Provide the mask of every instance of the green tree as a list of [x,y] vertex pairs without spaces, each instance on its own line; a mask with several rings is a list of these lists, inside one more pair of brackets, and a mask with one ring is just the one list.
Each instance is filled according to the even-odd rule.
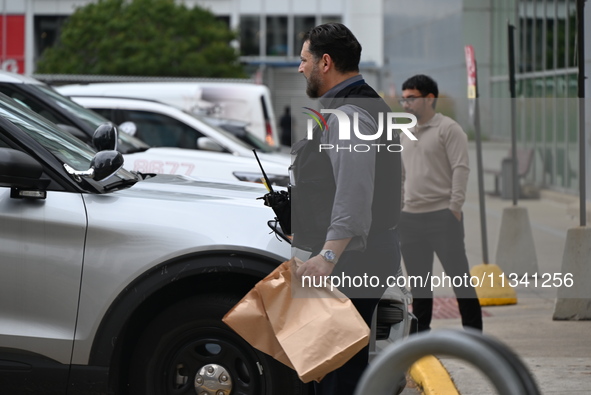
[[100,0],[77,9],[64,23],[58,43],[44,52],[37,65],[37,73],[119,75],[205,77],[245,77],[243,67],[239,62],[237,52],[229,44],[237,36],[222,22],[217,20],[212,13],[196,6],[190,9],[183,5],[178,5],[172,0]]

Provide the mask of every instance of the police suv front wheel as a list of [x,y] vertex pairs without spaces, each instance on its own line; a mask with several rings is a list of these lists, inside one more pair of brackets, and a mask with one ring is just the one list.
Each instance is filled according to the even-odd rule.
[[131,361],[130,372],[130,395],[192,395],[196,394],[205,395],[298,395],[306,393],[305,386],[298,378],[295,372],[267,355],[257,351],[221,321],[224,314],[240,300],[239,296],[217,295],[203,295],[190,298],[177,303],[166,309],[151,322],[141,336]]

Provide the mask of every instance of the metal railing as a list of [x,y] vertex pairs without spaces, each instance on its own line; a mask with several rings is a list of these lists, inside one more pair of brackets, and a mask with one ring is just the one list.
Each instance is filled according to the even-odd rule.
[[505,345],[476,331],[466,330],[462,331],[450,330],[443,330],[414,335],[406,340],[387,347],[382,352],[369,366],[364,373],[355,391],[355,395],[391,395],[397,387],[399,379],[416,361],[425,356],[432,355],[445,355],[458,358],[471,364],[482,371],[490,380],[499,394],[508,395],[537,395],[541,394],[529,370],[516,354]]

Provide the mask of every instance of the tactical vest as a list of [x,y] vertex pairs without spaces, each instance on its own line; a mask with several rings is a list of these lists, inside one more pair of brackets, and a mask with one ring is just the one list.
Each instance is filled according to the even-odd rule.
[[[313,139],[301,141],[298,145],[296,158],[292,167],[295,183],[291,190],[293,246],[318,253],[325,241],[328,228],[331,222],[331,215],[336,189],[331,160],[326,152],[318,152],[322,130],[317,126],[313,131]],[[399,152],[390,152],[384,147],[394,144],[400,144],[400,138],[395,132],[392,140],[387,140],[387,134],[384,130],[378,142],[370,142],[374,144],[384,144],[376,155],[374,194],[372,204],[372,219],[369,238],[373,232],[393,228],[398,224],[401,205],[401,156]],[[391,110],[376,92],[362,80],[348,86],[339,92],[331,101],[327,108],[337,108],[345,104],[353,104],[363,108],[379,123],[378,114],[382,113],[384,117]]]

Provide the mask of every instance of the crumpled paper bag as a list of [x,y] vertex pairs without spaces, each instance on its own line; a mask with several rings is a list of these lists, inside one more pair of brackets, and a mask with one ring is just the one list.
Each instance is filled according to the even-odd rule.
[[269,355],[295,370],[302,381],[306,383],[314,380],[319,382],[326,374],[340,367],[368,344],[371,331],[350,300],[338,290],[324,287],[303,287],[301,281],[294,276],[296,268],[302,262],[295,258],[283,263],[261,281],[235,306],[224,316],[223,321],[255,348]]

